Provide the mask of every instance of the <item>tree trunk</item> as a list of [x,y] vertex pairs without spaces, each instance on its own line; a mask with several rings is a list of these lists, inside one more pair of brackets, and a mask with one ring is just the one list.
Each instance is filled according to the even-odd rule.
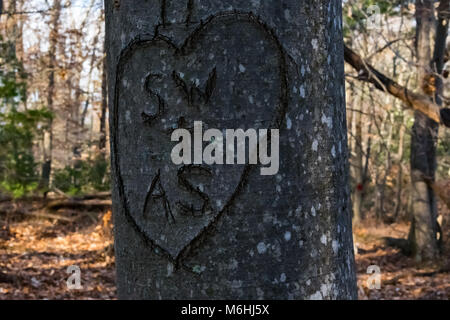
[[354,154],[355,160],[353,166],[355,183],[355,187],[353,195],[353,221],[354,225],[358,225],[363,218],[361,210],[362,208],[362,201],[364,188],[363,171],[363,157],[362,124],[362,117],[364,101],[364,97],[365,85],[362,90],[363,94],[361,98],[358,102],[354,107],[353,114],[353,118],[355,122],[354,135],[355,142],[354,144],[355,156]]
[[[383,122],[384,131],[388,131],[386,142],[383,141],[380,145],[384,148],[386,153],[385,158],[385,164],[383,168],[383,172],[382,176],[381,183],[378,184],[379,194],[377,213],[377,217],[378,217],[386,221],[385,198],[387,180],[390,173],[392,164],[391,153],[390,149],[391,149],[392,136],[393,132],[393,113],[389,110],[387,113],[385,118]],[[383,136],[381,136],[381,139],[384,140]],[[389,125],[389,129],[385,128]]]
[[23,17],[17,12],[20,12],[23,6],[23,0],[9,0],[6,5],[7,5],[7,12],[5,28],[6,29],[1,31],[5,34],[5,38],[11,40],[12,50],[15,54],[18,61],[22,63],[24,58],[23,49],[23,23],[24,25]]
[[[106,56],[102,60],[102,78],[101,82],[102,94],[101,108],[100,123],[100,130],[99,149],[102,155],[105,156],[106,140],[106,120],[108,104],[107,101],[108,92],[107,87],[107,77]],[[106,43],[103,50],[104,54],[106,54]]]
[[[437,212],[436,197],[433,190],[427,182],[435,180],[436,160],[436,144],[438,133],[438,124],[416,111],[415,122],[412,129],[411,146],[411,164],[413,221],[411,226],[410,239],[412,243],[412,251],[417,261],[434,259],[438,256],[437,235]],[[445,45],[445,37],[439,34],[447,30],[439,30],[439,23],[436,35],[435,48],[435,57],[432,59],[431,41],[435,23],[434,12],[434,0],[416,1],[416,15],[417,27],[416,40],[417,60],[419,67],[418,77],[420,85],[425,94],[430,95],[430,101],[436,89],[436,83],[431,83],[430,78],[434,61],[443,60],[443,52],[438,53],[443,39]],[[434,69],[438,74],[443,71]],[[436,56],[440,54],[442,57]]]
[[[48,74],[47,97],[47,107],[49,111],[54,112],[55,80],[56,52],[59,34],[61,7],[61,2],[57,0],[54,2],[51,23],[50,21],[51,26],[49,38],[48,65]],[[50,118],[46,132],[44,132],[43,155],[43,160],[40,185],[40,188],[46,190],[49,186],[51,172],[53,145],[53,120]]]
[[400,211],[402,207],[402,199],[403,177],[403,165],[402,161],[404,156],[404,140],[407,122],[406,124],[407,117],[403,116],[401,126],[399,130],[399,134],[398,151],[396,155],[396,159],[398,163],[398,170],[396,182],[396,200],[393,217],[393,221],[397,221]]
[[[308,1],[300,0],[270,1],[168,1],[141,1],[138,11],[134,1],[105,1],[113,184],[113,202],[118,293],[119,298],[134,299],[257,299],[349,299],[357,297],[352,240],[350,191],[348,184],[348,169],[341,8],[340,1]],[[261,165],[174,165],[171,159],[172,142],[171,133],[177,128],[192,128],[195,121],[202,121],[204,127],[219,129],[280,129],[279,172],[274,175],[261,175]]]

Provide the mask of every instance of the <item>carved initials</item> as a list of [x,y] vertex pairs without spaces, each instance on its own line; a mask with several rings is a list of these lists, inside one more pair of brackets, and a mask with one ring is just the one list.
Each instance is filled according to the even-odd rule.
[[191,204],[189,205],[183,202],[179,201],[177,203],[183,214],[187,215],[196,216],[201,216],[205,214],[208,210],[211,210],[210,205],[210,200],[208,195],[202,191],[197,187],[193,186],[189,180],[188,181],[187,175],[202,175],[211,176],[212,174],[209,168],[204,167],[196,165],[189,165],[181,167],[178,171],[178,184],[183,188],[191,193],[198,195],[203,201],[202,208],[196,208]]
[[140,114],[144,122],[145,123],[149,124],[164,112],[165,106],[166,105],[165,101],[157,92],[153,91],[150,87],[153,82],[162,78],[162,74],[150,74],[146,77],[144,87],[145,85],[145,89],[149,94],[150,96],[155,97],[158,101],[158,110],[156,114],[149,114],[144,111]]
[[[274,32],[259,18],[248,12],[227,12],[216,13],[201,24],[194,30],[186,29],[186,37],[181,46],[177,46],[167,37],[159,33],[153,35],[139,35],[122,50],[116,69],[112,115],[112,133],[113,169],[117,178],[117,189],[123,213],[135,230],[147,240],[158,255],[162,255],[177,265],[195,248],[199,247],[235,200],[246,184],[250,170],[249,166],[233,171],[230,177],[221,177],[230,184],[221,190],[209,189],[205,190],[197,185],[195,178],[208,182],[208,186],[214,187],[214,178],[221,173],[202,166],[170,167],[166,175],[173,175],[169,181],[164,181],[166,173],[159,170],[151,179],[141,207],[136,213],[136,206],[131,206],[129,201],[141,197],[140,186],[134,185],[135,181],[142,181],[142,173],[140,165],[155,169],[160,168],[162,159],[150,159],[151,163],[140,163],[135,161],[146,161],[147,157],[141,156],[137,159],[138,148],[121,130],[126,130],[142,139],[149,136],[154,132],[146,132],[141,135],[137,132],[146,125],[152,125],[165,113],[169,112],[171,101],[177,101],[175,96],[165,100],[161,91],[175,88],[187,106],[178,105],[174,107],[175,111],[189,106],[200,109],[211,103],[213,95],[219,86],[217,79],[219,71],[212,65],[206,80],[202,83],[181,77],[180,68],[174,67],[165,74],[154,71],[147,75],[144,70],[129,69],[128,65],[133,62],[135,51],[144,50],[149,47],[157,48],[161,46],[173,52],[176,66],[185,54],[188,58],[197,47],[196,42],[204,39],[203,35],[209,32],[221,32],[217,27],[242,23],[253,28],[270,43],[276,46],[276,52],[269,53],[278,57],[278,68],[273,70],[280,79],[279,88],[273,88],[280,100],[274,107],[271,120],[272,128],[279,128],[285,116],[288,104],[288,92],[286,55]],[[130,77],[138,85],[143,76],[146,99],[151,99],[154,104],[154,111],[138,109],[143,106],[131,98],[130,102],[120,93],[123,88],[123,78],[127,72],[131,72]],[[157,140],[173,127],[161,125],[156,128],[152,151],[166,150],[168,146],[159,146]],[[127,110],[134,112],[139,112],[143,122],[135,126],[121,120]],[[170,121],[177,121],[176,126],[185,128],[187,123],[182,114],[171,113]],[[161,0],[162,21],[166,22],[170,8],[169,0]],[[196,0],[188,0],[188,13],[180,23],[193,23],[191,12]],[[174,81],[171,86],[164,86],[170,77]],[[125,166],[132,176],[123,174],[122,170]],[[194,204],[183,202],[187,198],[191,199]],[[188,197],[179,196],[180,191],[185,195],[189,193]],[[165,189],[169,185],[177,190]],[[210,115],[204,110],[200,110],[202,114]],[[162,84],[165,89],[160,88],[157,84]],[[164,28],[171,29],[168,23]],[[130,199],[129,192],[134,192]],[[223,174],[229,172],[224,169]]]
[[217,73],[216,68],[214,68],[210,73],[203,90],[196,84],[194,82],[186,83],[186,81],[180,77],[179,73],[173,70],[172,77],[176,85],[176,86],[180,88],[189,106],[194,106],[198,108],[205,105],[209,102],[213,92],[216,86],[217,77]]
[[174,223],[176,222],[171,210],[170,203],[167,196],[165,191],[161,183],[160,174],[160,169],[157,173],[153,179],[150,186],[146,196],[143,208],[143,213],[144,217],[146,217],[148,206],[158,201],[162,201],[165,213],[166,220],[170,223]]

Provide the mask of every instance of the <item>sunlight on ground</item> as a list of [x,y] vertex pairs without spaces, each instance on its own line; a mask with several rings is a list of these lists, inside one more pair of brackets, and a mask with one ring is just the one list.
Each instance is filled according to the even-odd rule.
[[[9,224],[9,231],[4,228],[0,234],[0,299],[116,299],[111,216],[108,211],[106,214],[100,214],[97,220],[77,218],[76,222],[70,222],[39,218],[27,219]],[[358,276],[359,299],[448,299],[450,295],[450,276],[448,271],[442,271],[442,265],[432,264],[417,266],[412,258],[405,257],[396,249],[385,247],[382,240],[384,236],[405,238],[408,232],[408,223],[399,223],[388,226],[375,225],[357,228],[354,235],[358,250],[356,256]],[[66,271],[70,265],[80,266],[82,290],[68,290],[66,282],[70,275]],[[377,290],[368,290],[366,282],[370,275],[366,273],[369,265],[378,265],[381,271],[381,288]],[[445,254],[443,261],[448,264],[448,258]]]
[[[34,219],[12,224],[9,228],[9,235],[0,237],[0,299],[109,299],[115,297],[114,261],[112,249],[112,242],[110,221],[102,219],[95,225],[89,225],[81,227],[74,231],[66,231],[71,228],[70,224],[40,219]],[[81,270],[81,280],[82,290],[68,290],[67,285],[68,274],[66,269],[72,265],[78,265]],[[110,217],[110,212],[103,217]]]
[[[444,248],[444,253],[441,264],[435,264],[431,263],[419,265],[416,264],[413,258],[407,257],[402,254],[399,249],[390,248],[385,246],[382,237],[407,238],[409,227],[408,223],[403,222],[390,225],[386,225],[374,224],[374,226],[358,228],[354,231],[354,240],[358,248],[356,257],[358,277],[359,299],[450,299],[450,276],[448,268],[449,257],[448,256],[448,248]],[[381,278],[380,289],[368,289],[368,285],[367,281],[373,274],[367,274],[367,268],[372,265],[379,266],[381,273]],[[446,234],[446,239],[450,234]]]

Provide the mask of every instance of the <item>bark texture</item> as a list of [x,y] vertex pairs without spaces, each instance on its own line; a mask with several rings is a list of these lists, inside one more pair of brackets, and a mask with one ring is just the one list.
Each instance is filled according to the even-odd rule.
[[[106,26],[112,157],[117,276],[119,298],[170,299],[345,299],[356,298],[356,288],[349,199],[341,8],[341,1],[262,1],[232,0],[140,1],[106,1]],[[173,128],[192,128],[194,121],[203,121],[205,129],[280,128],[280,170],[276,176],[261,176],[258,165],[177,166],[171,163],[170,152],[175,144],[169,140]]]
[[[437,123],[420,113],[416,113],[411,138],[411,175],[413,192],[412,197],[412,207],[413,219],[409,238],[412,244],[412,251],[417,261],[430,260],[438,257],[439,253],[438,249],[437,234],[438,229],[436,196],[429,182],[434,182],[436,167],[436,147],[439,127]],[[445,43],[448,28],[441,28],[441,20],[437,25],[437,34],[434,30],[436,23],[434,11],[434,1],[426,0],[416,2],[416,19],[417,23],[416,40],[417,61],[419,66],[418,71],[419,83],[424,93],[430,95],[429,100],[435,100],[437,104],[442,104],[438,94],[442,94],[442,89],[436,90],[436,86],[441,88],[440,81],[435,82],[432,90],[428,89],[430,85],[429,76],[431,72],[442,73],[443,57],[442,42]],[[434,47],[434,58],[432,52],[433,40],[435,40]],[[439,9],[443,10],[442,4]]]

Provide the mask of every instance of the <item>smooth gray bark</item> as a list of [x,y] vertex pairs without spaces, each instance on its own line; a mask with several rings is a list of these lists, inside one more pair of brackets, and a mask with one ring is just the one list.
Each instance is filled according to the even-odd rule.
[[[170,299],[303,299],[356,298],[356,288],[349,199],[341,8],[341,1],[264,1],[232,0],[141,1],[106,1],[106,26],[112,157],[117,276],[119,298]],[[170,152],[176,143],[169,141],[173,128],[192,128],[194,121],[201,121],[210,129],[280,128],[280,170],[276,176],[261,176],[259,165],[214,165],[206,167],[177,166],[171,163]]]

